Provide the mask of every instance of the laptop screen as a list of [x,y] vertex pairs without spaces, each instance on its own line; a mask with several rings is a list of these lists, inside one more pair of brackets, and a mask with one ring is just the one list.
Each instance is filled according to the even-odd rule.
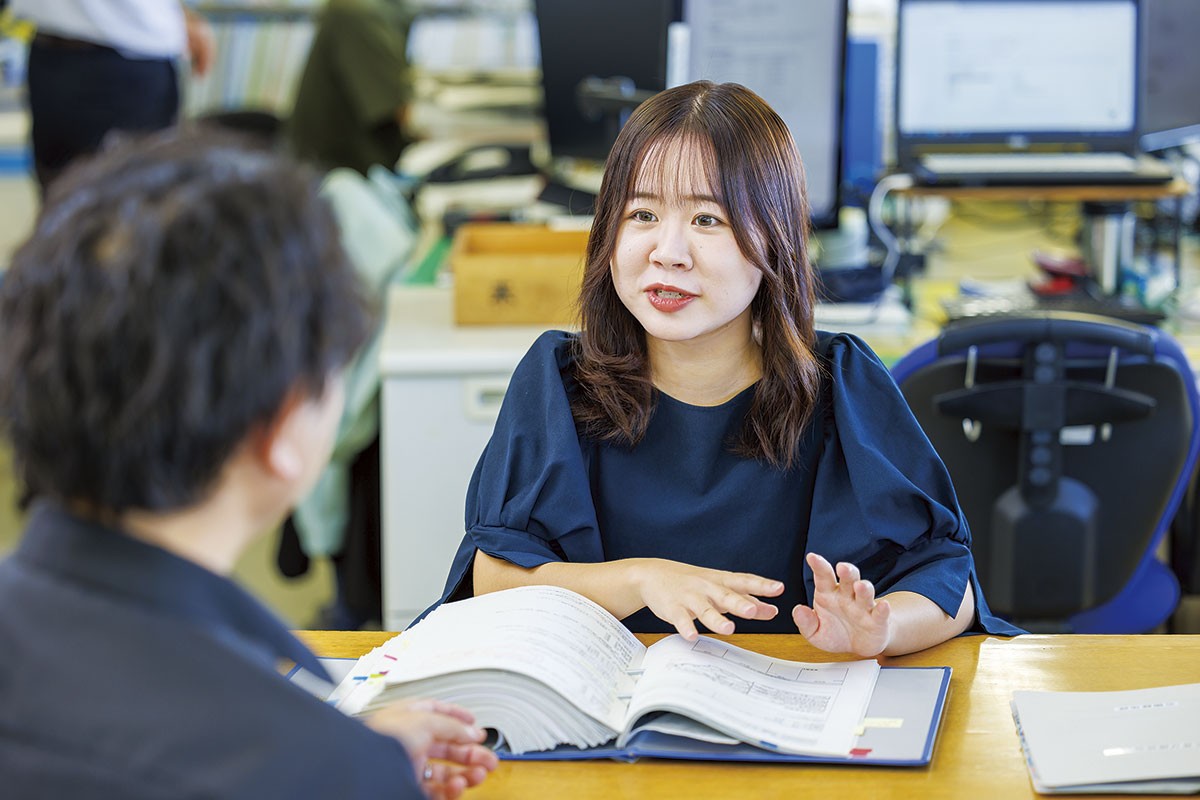
[[962,151],[997,152],[1028,150],[1134,152],[1137,137],[1138,25],[1137,0],[900,0],[898,10],[896,78],[896,148],[899,165],[909,167],[921,153]]

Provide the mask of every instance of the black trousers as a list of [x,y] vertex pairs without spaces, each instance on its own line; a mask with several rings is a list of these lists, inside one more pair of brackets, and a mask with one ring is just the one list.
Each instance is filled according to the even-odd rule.
[[139,59],[127,58],[111,48],[45,36],[36,36],[30,48],[27,76],[33,157],[37,179],[42,190],[76,157],[96,151],[111,131],[149,131],[168,127],[175,122],[179,109],[179,89],[175,62],[169,59]]

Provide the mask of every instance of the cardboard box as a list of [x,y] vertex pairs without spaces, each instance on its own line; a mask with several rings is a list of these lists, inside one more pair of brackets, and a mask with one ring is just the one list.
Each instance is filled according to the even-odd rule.
[[461,226],[456,233],[450,254],[449,265],[453,275],[454,313],[456,323],[462,325],[498,325],[508,324],[572,326],[576,321],[576,306],[582,277],[588,230],[552,230],[544,226],[506,223],[469,223]]

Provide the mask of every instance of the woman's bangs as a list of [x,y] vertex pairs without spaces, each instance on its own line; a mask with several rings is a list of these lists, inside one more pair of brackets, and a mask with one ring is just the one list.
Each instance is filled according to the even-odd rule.
[[639,168],[631,176],[630,194],[652,195],[671,201],[698,196],[713,197],[724,209],[725,201],[714,149],[710,143],[697,136],[675,138],[654,143],[649,146]]

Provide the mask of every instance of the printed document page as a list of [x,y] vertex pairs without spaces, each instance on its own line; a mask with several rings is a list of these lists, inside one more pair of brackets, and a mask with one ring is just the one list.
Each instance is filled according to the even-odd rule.
[[665,710],[688,716],[712,728],[770,750],[808,754],[847,755],[853,746],[881,667],[873,660],[827,663],[801,663],[772,658],[703,636],[691,644],[676,634],[649,646],[642,661],[642,675],[630,701],[627,719],[631,723],[650,711]]

